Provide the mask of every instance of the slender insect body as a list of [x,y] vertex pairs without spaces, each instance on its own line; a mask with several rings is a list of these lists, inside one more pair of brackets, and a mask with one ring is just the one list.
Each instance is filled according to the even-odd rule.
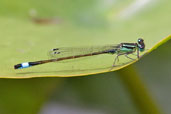
[[119,62],[119,58],[118,57],[122,55],[126,55],[124,56],[132,60],[135,60],[128,56],[130,54],[134,54],[132,53],[137,52],[137,58],[139,58],[139,50],[140,52],[144,51],[145,47],[144,40],[141,38],[139,38],[137,43],[122,43],[115,45],[104,46],[98,47],[94,47],[88,48],[90,47],[82,48],[55,48],[50,51],[49,54],[53,59],[37,61],[33,62],[27,62],[15,65],[14,64],[14,69],[18,69],[27,68],[29,67],[38,65],[47,63],[61,61],[70,59],[74,59],[84,57],[93,56],[103,54],[116,54],[116,58],[114,60],[113,66],[115,66],[115,63],[117,59]]

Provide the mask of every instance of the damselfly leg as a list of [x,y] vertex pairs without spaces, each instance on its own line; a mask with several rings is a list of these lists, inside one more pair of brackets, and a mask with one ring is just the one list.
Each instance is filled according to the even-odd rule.
[[[125,55],[126,58],[133,60],[136,60],[132,58],[127,55],[132,54],[135,52],[133,51],[131,52],[130,52],[118,54],[117,55],[114,60],[112,67],[118,66],[116,64],[116,62],[119,62],[119,56],[124,55]],[[136,54],[136,56],[137,56],[137,55]]]

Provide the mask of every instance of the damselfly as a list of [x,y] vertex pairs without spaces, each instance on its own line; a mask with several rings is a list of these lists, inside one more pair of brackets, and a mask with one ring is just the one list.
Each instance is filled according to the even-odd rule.
[[124,55],[125,57],[129,59],[134,60],[134,59],[128,56],[128,55],[136,53],[137,58],[140,58],[139,52],[143,52],[145,50],[145,46],[144,41],[142,38],[139,38],[137,42],[138,43],[122,43],[115,45],[99,46],[93,47],[75,48],[58,48],[52,49],[49,53],[49,55],[53,58],[51,59],[38,61],[32,62],[25,62],[20,64],[14,65],[14,69],[18,69],[27,68],[29,67],[38,65],[52,62],[65,61],[63,60],[75,59],[83,57],[93,56],[103,54],[116,54],[116,56],[113,63],[113,68],[115,65],[116,61],[119,61],[119,56]]

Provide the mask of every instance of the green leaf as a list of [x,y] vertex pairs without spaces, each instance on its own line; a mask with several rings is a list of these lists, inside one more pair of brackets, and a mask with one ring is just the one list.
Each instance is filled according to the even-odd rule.
[[[131,62],[114,68],[110,71],[115,56],[109,55],[103,55],[91,57],[88,59],[81,59],[76,61],[53,63],[46,64],[25,69],[14,70],[14,65],[19,63],[36,61],[48,59],[47,53],[51,48],[80,46],[88,46],[112,44],[117,44],[123,42],[131,42],[136,43],[138,38],[142,36],[146,44],[146,53],[150,52],[171,38],[171,35],[163,39],[166,36],[170,34],[170,15],[167,13],[168,11],[170,1],[156,2],[157,3],[152,2],[133,13],[126,12],[129,15],[125,15],[124,11],[130,11],[129,7],[133,6],[134,2],[119,2],[109,3],[102,1],[77,1],[73,2],[69,1],[60,1],[46,0],[40,5],[39,1],[34,1],[16,0],[11,3],[7,3],[10,1],[0,0],[0,5],[3,10],[0,10],[0,32],[1,36],[0,49],[1,54],[0,58],[1,62],[0,67],[0,78],[20,78],[43,77],[61,77],[78,76],[113,71],[123,68],[137,61],[137,60]],[[37,12],[37,19],[43,19],[48,18],[50,23],[53,17],[57,17],[60,21],[56,24],[53,23],[47,24],[46,21],[42,23],[35,23],[29,19],[29,12],[34,8]],[[128,61],[124,58],[120,58],[121,63]]]

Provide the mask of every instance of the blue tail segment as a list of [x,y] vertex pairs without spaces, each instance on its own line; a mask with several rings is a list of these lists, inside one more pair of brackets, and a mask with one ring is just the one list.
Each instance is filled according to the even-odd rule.
[[26,62],[24,63],[18,64],[14,66],[14,69],[20,69],[27,68],[31,66],[29,63],[30,62]]
[[38,61],[36,62],[25,62],[20,64],[14,65],[14,69],[21,69],[26,68],[37,65],[42,64],[42,62]]

